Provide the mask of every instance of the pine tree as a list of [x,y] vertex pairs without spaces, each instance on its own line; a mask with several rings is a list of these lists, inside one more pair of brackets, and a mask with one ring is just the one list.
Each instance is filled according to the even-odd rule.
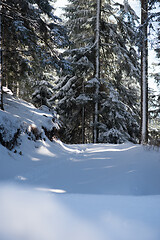
[[151,16],[153,15],[152,20],[151,18],[152,21],[157,23],[157,34],[155,48],[156,56],[158,61],[154,65],[154,70],[151,76],[154,77],[156,83],[157,83],[158,89],[157,91],[152,91],[149,96],[149,124],[150,122],[149,129],[149,142],[152,144],[160,146],[160,103],[159,105],[160,99],[159,87],[160,85],[160,75],[159,71],[160,61],[159,62],[160,56],[160,12],[158,11],[160,6],[158,3],[160,2],[155,0],[150,2],[149,1],[149,5],[150,9],[155,8],[154,11]]
[[[71,45],[69,50],[65,52],[66,58],[70,63],[72,68],[67,77],[62,78],[60,84],[57,88],[57,92],[56,96],[58,101],[57,105],[58,107],[60,116],[64,123],[65,128],[64,132],[67,133],[64,137],[66,142],[80,142],[85,131],[85,142],[91,142],[94,137],[92,128],[95,128],[95,105],[98,100],[98,111],[99,119],[96,123],[96,127],[99,132],[97,141],[108,142],[115,142],[115,140],[111,140],[114,133],[119,131],[122,139],[136,141],[138,134],[139,127],[138,123],[139,115],[137,108],[138,107],[138,83],[140,70],[138,63],[138,57],[134,47],[136,38],[135,34],[136,30],[135,20],[137,22],[137,17],[135,13],[129,5],[124,6],[120,4],[112,5],[108,2],[102,1],[101,8],[100,33],[100,44],[99,48],[100,58],[100,77],[96,77],[96,14],[97,6],[96,1],[70,1],[66,9],[67,25],[69,29]],[[118,95],[118,101],[116,105],[112,97],[116,91]],[[112,120],[112,116],[122,116],[125,115],[122,122],[122,118],[117,118],[116,123]],[[108,131],[110,139],[103,137]],[[110,104],[106,115],[106,104]],[[63,86],[67,89],[67,95],[65,94]],[[95,93],[98,85],[98,97]],[[119,100],[123,104],[118,104]],[[114,114],[111,113],[114,108]],[[129,111],[128,115],[125,111]],[[127,133],[124,133],[124,128]],[[118,137],[116,141],[119,142]]]
[[35,90],[32,95],[32,101],[36,107],[41,107],[43,105],[47,106],[48,108],[52,108],[52,106],[49,102],[50,98],[51,99],[53,95],[53,84],[52,86],[51,81],[49,81],[45,79],[40,81],[35,81],[34,84],[34,88]]
[[[92,131],[93,133],[92,127],[90,124],[91,120],[93,123],[93,113],[94,109],[93,96],[93,87],[95,90],[95,84],[91,84],[91,87],[86,87],[88,79],[92,79],[95,74],[95,48],[94,50],[95,35],[94,31],[95,25],[95,17],[92,17],[96,14],[95,7],[97,2],[89,1],[89,3],[85,1],[70,1],[69,7],[66,10],[66,16],[68,19],[67,24],[70,34],[70,38],[71,44],[69,50],[65,52],[65,56],[70,63],[71,67],[70,71],[67,73],[67,76],[62,77],[60,82],[57,87],[58,93],[55,95],[59,100],[57,104],[57,109],[63,121],[64,125],[63,138],[66,142],[75,143],[82,143],[86,142],[89,135],[89,139],[93,138]],[[83,34],[81,34],[80,29],[84,29]],[[63,75],[66,75],[66,73],[63,72]],[[90,29],[90,24],[92,26]],[[76,18],[73,16],[76,15]]]
[[125,3],[125,6],[119,4],[115,4],[117,9],[111,7],[108,11],[112,11],[114,19],[110,22],[103,23],[103,33],[104,39],[101,39],[104,58],[105,61],[100,61],[105,65],[102,69],[107,69],[106,73],[108,73],[105,77],[104,92],[102,92],[103,95],[102,106],[100,114],[100,120],[101,124],[99,124],[100,130],[100,141],[103,142],[115,142],[113,143],[123,142],[127,140],[135,142],[138,140],[139,134],[139,86],[138,79],[139,81],[140,71],[138,61],[138,56],[134,47],[136,43],[136,33],[136,27],[135,23],[137,20],[137,16],[128,3]]
[[31,100],[32,89],[35,79],[41,82],[44,78],[44,74],[46,77],[46,73],[53,72],[53,69],[58,72],[64,65],[64,61],[59,55],[58,48],[64,47],[67,43],[66,29],[61,25],[61,20],[54,15],[54,10],[49,1],[47,0],[9,0],[7,1],[3,0],[2,3],[3,9],[2,13],[3,39],[3,76],[4,84],[8,86],[16,94],[18,94],[27,100]]
[[96,59],[95,70],[95,78],[97,81],[95,93],[95,104],[94,121],[94,127],[93,142],[96,143],[98,142],[98,136],[99,138],[98,130],[99,112],[99,101],[98,97],[99,95],[99,91],[100,81],[99,83],[100,77],[100,30],[101,12],[101,0],[97,0],[96,17],[96,26],[95,43],[95,55]]
[[[158,67],[159,65],[160,67],[160,12],[158,11],[156,15],[156,19],[154,20],[158,23],[157,36],[157,41],[155,49],[156,53],[156,58],[159,59]],[[154,75],[155,79],[158,85],[160,85],[160,73],[158,72],[155,74]],[[160,7],[160,2],[158,0],[155,0],[157,4],[156,6],[158,10]],[[159,2],[159,4],[157,3]]]
[[[148,100],[149,102],[148,95],[148,45],[149,41],[148,38],[150,33],[151,32],[147,30],[151,28],[153,32],[153,24],[155,20],[157,21],[160,14],[158,11],[155,11],[155,4],[159,2],[159,0],[141,0],[141,17],[140,36],[140,40],[141,60],[141,143],[144,144],[148,142]],[[154,9],[154,13],[152,10]]]

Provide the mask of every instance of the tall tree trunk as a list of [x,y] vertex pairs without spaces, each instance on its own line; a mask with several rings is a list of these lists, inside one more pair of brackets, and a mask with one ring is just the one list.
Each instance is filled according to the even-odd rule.
[[[83,103],[82,110],[82,144],[86,143],[85,142],[85,106]],[[84,87],[85,83],[84,85],[84,78],[83,81],[82,85],[83,95],[85,92],[85,85]]]
[[[95,36],[96,42],[96,48],[95,46],[96,54],[96,62],[95,77],[98,81],[99,83],[100,75],[100,27],[101,9],[101,0],[97,0],[97,8],[96,25],[96,38]],[[96,86],[95,97],[95,104],[94,121],[94,138],[93,136],[94,143],[97,143],[98,141],[98,129],[97,124],[98,126],[99,113],[98,115],[99,109],[98,110],[99,102],[98,98],[99,94],[99,84],[98,82]]]
[[16,87],[16,96],[19,97],[20,93],[20,89],[19,82],[17,80]]
[[142,39],[141,58],[141,143],[144,144],[148,142],[148,39],[147,23],[148,13],[148,0],[141,0],[141,16],[142,34]]
[[82,109],[82,144],[86,143],[85,142],[85,108],[83,104]]

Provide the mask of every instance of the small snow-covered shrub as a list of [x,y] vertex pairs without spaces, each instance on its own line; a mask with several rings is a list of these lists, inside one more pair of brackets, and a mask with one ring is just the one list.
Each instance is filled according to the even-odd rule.
[[153,146],[160,147],[160,131],[156,129],[151,129],[149,132],[149,144]]
[[121,132],[116,129],[113,128],[107,131],[108,132],[103,132],[101,133],[99,138],[99,142],[103,142],[104,144],[104,142],[117,144],[124,143],[126,140]]
[[42,139],[42,130],[41,132],[39,128],[38,130],[38,128],[35,124],[31,124],[30,126],[29,124],[27,131],[26,129],[26,133],[29,135],[29,139],[32,140],[36,141],[37,140]]
[[18,142],[17,141],[19,136],[21,132],[21,128],[20,123],[17,119],[12,116],[12,119],[10,115],[11,114],[6,113],[2,111],[1,110],[0,119],[0,143],[4,146],[10,150],[13,149],[14,146],[17,145]]
[[62,125],[61,121],[59,120],[56,112],[55,109],[51,108],[49,108],[46,106],[42,105],[39,109],[45,113],[47,114],[43,114],[44,119],[42,125],[42,129],[43,129],[46,136],[50,141],[53,141],[54,138],[59,138],[59,131]]

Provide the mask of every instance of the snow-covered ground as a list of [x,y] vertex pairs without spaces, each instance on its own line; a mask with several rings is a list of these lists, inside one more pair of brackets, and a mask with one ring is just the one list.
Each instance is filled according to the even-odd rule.
[[[105,144],[67,145],[59,141],[51,142],[46,138],[42,140],[33,141],[28,139],[28,135],[23,132],[19,138],[19,144],[11,152],[0,144],[0,240],[78,240],[82,239],[87,240],[160,240],[160,151],[129,143],[119,145]],[[28,125],[33,123],[42,131],[41,127],[48,124],[48,129],[52,125],[51,120],[52,116],[34,108],[33,105],[7,94],[5,97],[5,112],[0,111],[0,123],[8,118],[14,127]]]

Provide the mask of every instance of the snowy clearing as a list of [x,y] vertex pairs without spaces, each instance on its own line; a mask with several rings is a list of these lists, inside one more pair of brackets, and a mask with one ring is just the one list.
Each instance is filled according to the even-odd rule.
[[[67,145],[59,141],[55,142],[50,142],[47,138],[42,140],[33,141],[28,139],[27,134],[22,133],[19,138],[19,144],[11,152],[0,144],[0,240],[70,240],[74,239],[78,240],[82,239],[87,240],[160,240],[160,152],[157,150],[149,149],[142,146],[129,143],[113,145],[114,144],[96,144],[74,145]],[[14,123],[15,127],[25,122],[30,123],[34,123],[39,129],[43,124],[43,120],[47,124],[51,125],[50,116],[46,117],[46,113],[36,109],[30,104],[19,99],[14,99],[11,95],[6,95],[5,102],[5,114],[0,110],[0,120],[4,114]]]

